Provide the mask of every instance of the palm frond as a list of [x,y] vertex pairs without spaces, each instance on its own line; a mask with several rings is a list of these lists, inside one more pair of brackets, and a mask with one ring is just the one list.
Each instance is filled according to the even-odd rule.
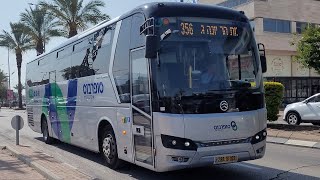
[[62,27],[66,30],[70,31],[70,29],[83,30],[87,28],[89,24],[96,24],[103,20],[110,19],[109,15],[103,14],[100,10],[100,8],[105,6],[105,3],[101,0],[92,0],[84,5],[84,0],[53,0],[49,2],[42,0],[39,4],[49,11],[49,13],[59,20],[53,24]]
[[67,6],[68,8],[68,4],[64,3],[64,1],[62,0],[53,0],[53,3],[48,3],[45,1],[40,1],[39,5],[43,6],[46,9],[50,12],[50,14],[56,17],[62,21],[66,23],[70,20],[67,14],[68,14],[66,8]]
[[101,14],[101,10],[100,12],[99,7],[104,7],[105,5],[105,3],[103,1],[99,0],[95,0],[91,1],[83,7],[83,8],[79,15],[82,16],[84,14],[90,13],[95,14]]
[[[51,37],[59,36],[59,34],[57,33],[53,33],[50,31],[58,31],[57,28],[59,25],[55,19],[55,18],[52,13],[48,13],[49,9],[45,6],[40,5],[35,8],[26,9],[25,12],[24,12],[20,14],[21,20],[23,24],[21,28],[20,29],[25,32],[24,33],[29,35],[29,37],[23,40],[33,44],[34,47],[37,48],[37,44],[41,44],[48,43]],[[40,49],[36,49],[37,51]]]
[[0,46],[5,47],[9,47],[9,49],[14,49],[17,45],[16,41],[15,40],[10,33],[4,30],[3,29],[3,34],[0,35]]

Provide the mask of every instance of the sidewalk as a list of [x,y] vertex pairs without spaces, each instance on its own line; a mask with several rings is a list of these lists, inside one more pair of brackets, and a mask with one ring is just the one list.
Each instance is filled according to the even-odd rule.
[[[0,180],[5,179],[41,179],[60,180],[65,179],[80,180],[95,179],[87,175],[76,168],[66,163],[58,161],[55,158],[29,146],[23,145],[19,145],[17,146],[3,138],[0,137],[1,143],[0,148],[6,150],[1,151],[0,158]],[[9,171],[3,171],[3,166],[4,168],[7,164]],[[34,175],[27,176],[27,172],[33,172]],[[24,172],[20,169],[21,167],[28,168]],[[3,155],[2,151],[4,152],[8,155]],[[16,172],[16,176],[10,176],[15,174]],[[22,173],[18,176],[21,171]]]
[[39,180],[46,179],[41,175],[35,170],[16,158],[5,148],[4,147],[0,147],[0,175],[1,173],[0,179],[16,179],[35,180]]
[[298,146],[308,147],[315,148],[319,148],[320,150],[320,126],[315,126],[311,124],[307,123],[304,123],[300,125],[289,125],[282,119],[283,115],[283,111],[280,111],[278,120],[274,122],[268,122],[268,130],[267,128],[268,135],[268,139],[267,137],[268,142],[282,144]]
[[94,179],[89,176],[79,171],[74,167],[65,163],[57,161],[57,160],[50,156],[26,146],[7,146],[8,150],[14,154],[19,159],[30,166],[34,168],[48,179],[71,179],[75,180],[79,179]]

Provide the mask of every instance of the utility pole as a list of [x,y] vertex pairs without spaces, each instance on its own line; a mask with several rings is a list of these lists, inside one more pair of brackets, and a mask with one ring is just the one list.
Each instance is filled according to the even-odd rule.
[[8,45],[8,75],[9,81],[9,85],[8,89],[10,90],[11,89],[10,80],[10,74],[11,76],[10,71],[10,67],[9,54],[9,50],[10,50]]

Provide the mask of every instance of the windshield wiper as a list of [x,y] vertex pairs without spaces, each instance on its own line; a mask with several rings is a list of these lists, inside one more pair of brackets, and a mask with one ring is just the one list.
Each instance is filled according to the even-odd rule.
[[236,91],[237,89],[228,88],[226,89],[222,89],[218,90],[214,89],[208,90],[208,92],[218,92],[231,91]]

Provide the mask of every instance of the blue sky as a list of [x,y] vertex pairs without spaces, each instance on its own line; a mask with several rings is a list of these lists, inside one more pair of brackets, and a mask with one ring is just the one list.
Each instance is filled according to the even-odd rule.
[[[0,31],[5,30],[9,31],[9,22],[15,22],[19,21],[20,13],[24,11],[25,9],[29,7],[28,3],[32,3],[36,4],[39,0],[11,0],[7,1],[4,1],[0,7]],[[104,0],[106,4],[106,8],[101,9],[106,13],[112,17],[110,18],[114,18],[130,10],[139,5],[150,2],[157,1],[155,0],[115,0],[117,1],[109,0]],[[17,72],[15,56],[14,52],[10,52],[9,57],[10,61],[11,79],[11,87],[14,87],[17,83]],[[25,69],[26,63],[30,61],[35,58],[36,52],[33,50],[23,54],[22,77],[22,82],[24,85],[25,79]],[[7,58],[8,58],[7,53],[7,49],[3,48],[0,48],[0,69],[7,73],[8,73]],[[46,47],[47,51],[51,49],[56,46],[64,40],[64,38],[53,38]],[[176,0],[164,0],[167,1],[178,1]],[[84,2],[89,2],[89,0],[84,0]]]

